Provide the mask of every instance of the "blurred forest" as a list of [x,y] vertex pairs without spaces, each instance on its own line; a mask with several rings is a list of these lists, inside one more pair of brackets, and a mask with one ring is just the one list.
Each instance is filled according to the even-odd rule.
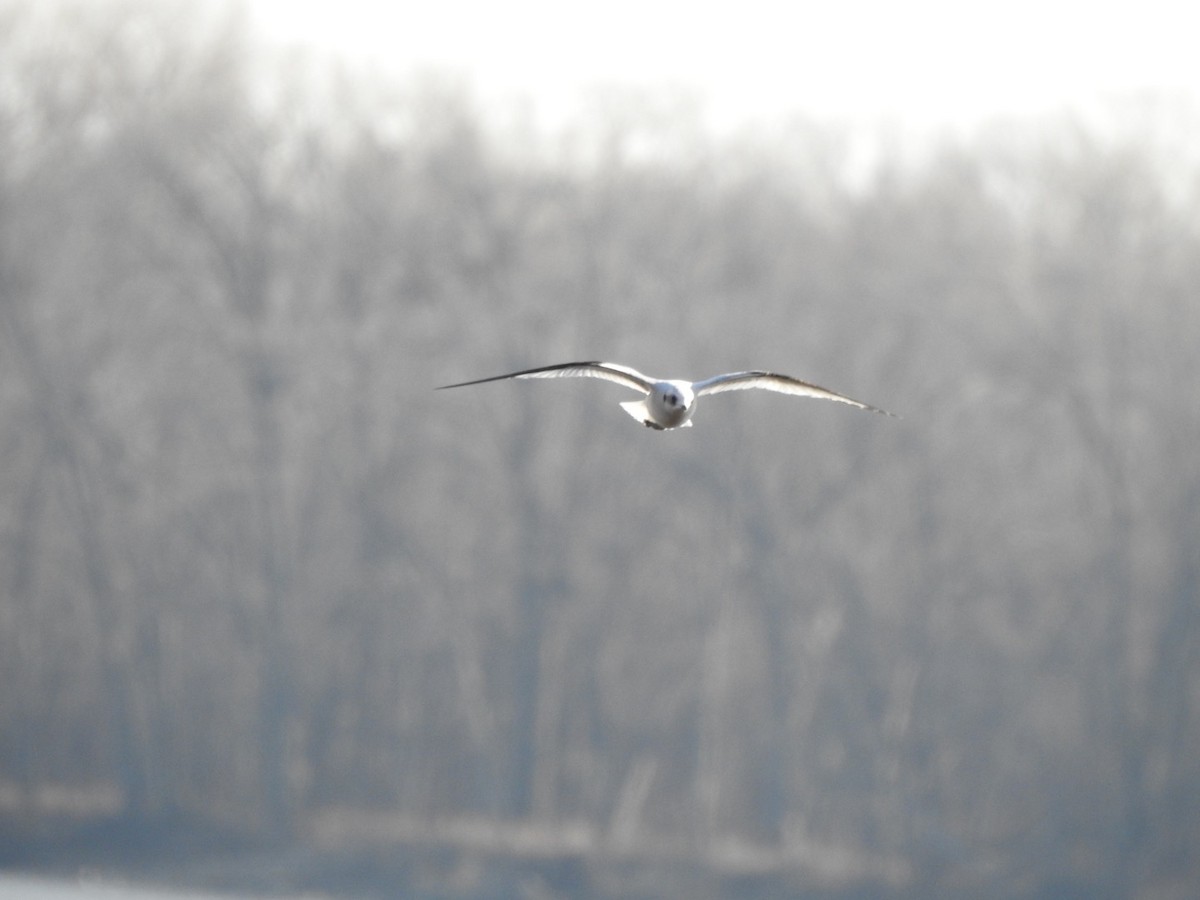
[[[264,52],[236,10],[130,1],[0,7],[0,814],[30,826],[61,813],[200,822],[282,842],[461,840],[588,859],[689,858],[739,871],[787,872],[793,886],[991,889],[998,895],[1196,896],[1200,864],[1200,108],[1165,98],[1112,106],[1106,118],[1007,122],[921,152],[863,158],[851,131],[799,119],[769,134],[707,137],[687,111],[644,98],[602,99],[558,140],[495,125],[466,88],[433,78],[394,85]],[[660,434],[635,427],[616,405],[626,392],[598,382],[495,384],[435,395],[433,385],[574,358],[612,358],[661,376],[697,377],[748,366],[789,372],[900,413],[895,421],[838,406],[749,393],[709,398],[689,431]]]

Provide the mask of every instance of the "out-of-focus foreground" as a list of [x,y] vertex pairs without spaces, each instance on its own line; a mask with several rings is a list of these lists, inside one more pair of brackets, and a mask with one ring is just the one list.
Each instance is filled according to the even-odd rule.
[[[759,141],[703,138],[681,118],[610,107],[552,147],[491,128],[465,92],[430,84],[388,86],[263,60],[237,18],[192,16],[184,3],[76,7],[67,29],[9,3],[0,20],[0,806],[13,847],[55,820],[96,817],[133,833],[181,822],[282,845],[408,856],[405,876],[467,895],[491,876],[463,859],[525,860],[540,891],[618,893],[684,884],[709,890],[965,890],[1014,897],[1071,888],[1120,896],[1194,896],[1200,876],[1200,172],[1197,108],[1131,107],[1101,130],[1065,120],[994,129],[974,142],[862,168],[837,130],[801,123]],[[694,377],[758,365],[789,372],[901,413],[899,422],[828,404],[749,394],[708,398],[692,430],[662,435],[632,425],[612,384],[520,383],[433,394],[432,385],[574,358],[613,358],[658,375]]]

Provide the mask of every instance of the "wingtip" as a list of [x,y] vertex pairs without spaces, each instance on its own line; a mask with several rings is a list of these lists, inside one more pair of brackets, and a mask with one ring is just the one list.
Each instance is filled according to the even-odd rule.
[[902,419],[900,415],[885,409],[865,404],[861,407],[866,411],[883,415],[891,418]]

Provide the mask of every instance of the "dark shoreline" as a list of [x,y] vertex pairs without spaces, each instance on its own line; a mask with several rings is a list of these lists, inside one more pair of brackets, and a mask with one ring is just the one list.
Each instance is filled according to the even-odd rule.
[[0,819],[0,871],[66,879],[93,878],[177,889],[267,897],[297,895],[371,900],[400,897],[430,900],[481,900],[485,898],[558,897],[589,898],[697,896],[701,897],[776,898],[801,896],[818,900],[840,900],[903,895],[875,882],[816,889],[796,882],[797,872],[728,875],[696,863],[674,860],[629,862],[591,859],[584,854],[545,856],[470,852],[450,846],[404,844],[363,849],[318,850],[298,842],[270,842],[246,833],[163,816],[154,820],[101,819],[88,821],[48,820],[31,823]]

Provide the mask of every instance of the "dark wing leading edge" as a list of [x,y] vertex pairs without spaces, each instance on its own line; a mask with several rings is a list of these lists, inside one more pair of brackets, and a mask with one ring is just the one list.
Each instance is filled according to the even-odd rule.
[[727,391],[757,389],[762,389],[786,394],[838,401],[866,410],[895,417],[893,413],[861,402],[821,387],[797,379],[790,376],[763,371],[745,371],[719,375],[694,383],[693,390],[697,396]]
[[644,394],[650,392],[653,382],[645,376],[631,368],[613,363],[589,361],[553,365],[530,369],[459,383],[441,386],[437,389],[447,389],[509,379],[582,377],[603,379],[627,386]]

